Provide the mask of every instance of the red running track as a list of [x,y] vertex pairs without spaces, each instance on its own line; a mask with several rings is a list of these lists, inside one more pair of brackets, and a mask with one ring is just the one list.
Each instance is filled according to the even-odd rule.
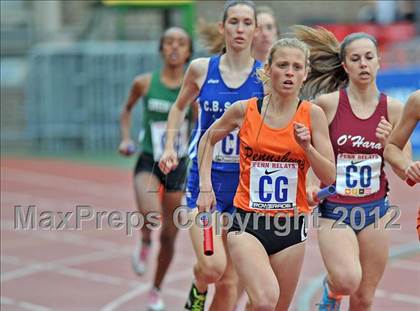
[[[60,160],[42,159],[15,159],[6,157],[1,162],[1,309],[38,311],[55,310],[146,310],[146,297],[150,286],[155,265],[151,260],[148,272],[142,277],[137,277],[131,269],[130,255],[135,245],[138,233],[127,235],[124,229],[113,229],[103,220],[102,229],[98,230],[94,221],[84,221],[79,230],[75,230],[76,222],[73,215],[69,220],[67,229],[56,229],[64,215],[58,212],[75,212],[77,206],[88,206],[96,212],[109,213],[113,211],[127,213],[135,209],[131,180],[131,172],[114,168],[84,165]],[[390,201],[401,208],[400,229],[391,232],[392,256],[375,298],[373,310],[398,310],[411,311],[420,310],[420,245],[417,240],[415,225],[420,194],[418,188],[409,188],[390,173],[391,190]],[[182,310],[191,282],[194,257],[187,232],[181,231],[178,238],[175,258],[163,285],[163,295],[169,311]],[[323,268],[316,241],[316,233],[311,230],[303,270],[291,310],[315,310],[315,305],[320,294],[319,279],[323,274]],[[15,205],[24,211],[31,205],[36,207],[37,226],[44,225],[47,229],[15,229]],[[157,254],[158,243],[155,231],[152,259]],[[54,223],[47,223],[48,215],[42,211],[51,211]],[[244,297],[240,304],[241,309],[245,301]],[[46,216],[43,221],[40,214]]]

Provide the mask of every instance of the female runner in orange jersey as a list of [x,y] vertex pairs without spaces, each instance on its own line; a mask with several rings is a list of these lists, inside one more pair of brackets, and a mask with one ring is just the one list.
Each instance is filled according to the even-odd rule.
[[287,38],[278,41],[271,47],[268,62],[259,74],[267,86],[268,94],[262,101],[255,98],[236,102],[206,131],[199,145],[200,181],[200,192],[197,204],[200,211],[209,211],[216,203],[214,192],[211,186],[211,162],[214,145],[233,130],[239,127],[240,149],[240,179],[234,202],[237,211],[228,235],[228,246],[234,265],[251,301],[253,310],[287,310],[291,302],[298,280],[303,260],[307,235],[303,216],[310,211],[306,198],[305,178],[307,170],[311,166],[317,177],[327,184],[334,182],[335,172],[333,152],[329,137],[326,117],[320,108],[306,101],[300,101],[298,94],[307,76],[309,67],[309,54],[307,46],[297,39]]

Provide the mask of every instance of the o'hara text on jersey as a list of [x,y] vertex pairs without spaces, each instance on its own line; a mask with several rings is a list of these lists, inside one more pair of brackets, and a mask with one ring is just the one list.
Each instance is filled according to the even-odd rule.
[[337,144],[340,146],[346,145],[345,144],[350,141],[352,143],[352,147],[359,147],[369,149],[373,149],[378,150],[382,149],[382,147],[381,143],[377,142],[372,142],[368,141],[365,137],[359,135],[355,136],[343,134],[337,140]]

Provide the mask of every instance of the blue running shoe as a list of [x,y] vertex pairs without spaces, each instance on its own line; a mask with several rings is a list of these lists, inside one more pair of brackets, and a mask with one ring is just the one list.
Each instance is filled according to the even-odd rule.
[[330,292],[327,281],[327,278],[325,277],[322,284],[323,284],[323,289],[321,302],[318,305],[318,310],[321,311],[339,311],[342,298],[342,296],[334,295],[334,294]]

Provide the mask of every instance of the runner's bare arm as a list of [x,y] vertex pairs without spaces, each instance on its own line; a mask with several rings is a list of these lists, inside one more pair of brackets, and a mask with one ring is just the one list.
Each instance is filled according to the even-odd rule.
[[306,185],[307,199],[308,203],[310,206],[314,206],[318,204],[319,202],[315,199],[314,194],[318,192],[320,189],[320,181],[316,176],[312,169],[313,168],[309,168],[306,177]]
[[335,181],[336,173],[333,148],[330,140],[328,128],[327,119],[322,109],[315,105],[311,105],[311,124],[312,126],[311,143],[310,147],[306,151],[312,169],[317,178],[322,182],[327,185],[331,184]]
[[133,80],[129,95],[126,101],[123,109],[120,115],[120,122],[121,142],[119,146],[119,150],[120,154],[127,156],[131,155],[134,150],[134,145],[131,139],[130,131],[131,125],[131,112],[133,107],[135,106],[139,99],[147,93],[150,85],[151,77],[151,73],[140,75]]
[[198,58],[200,59],[193,60],[187,69],[181,89],[175,102],[172,106],[168,115],[166,139],[165,147],[159,163],[159,167],[164,174],[167,174],[176,168],[178,164],[178,159],[174,144],[176,136],[184,119],[185,119],[186,109],[189,105],[193,105],[196,98],[199,94],[201,86],[204,82],[206,76],[209,59],[207,58]]
[[[411,162],[411,146],[409,142],[409,138],[415,128],[417,123],[420,119],[420,99],[416,100],[415,96],[412,95],[404,108],[399,122],[392,132],[384,151],[385,160],[390,164],[397,175],[403,179],[406,179],[406,171]],[[420,95],[416,96],[420,98]]]
[[200,89],[207,73],[208,62],[208,58],[198,58],[200,59],[193,60],[189,66],[185,74],[183,83],[177,98],[168,115],[167,128],[167,137],[165,149],[174,149],[174,140],[176,136],[176,133],[179,129],[185,117],[186,110],[189,105],[193,104],[195,99],[199,95]]
[[151,74],[150,73],[142,75],[137,77],[133,80],[129,95],[126,101],[123,109],[120,116],[120,124],[121,134],[122,140],[130,139],[131,114],[132,108],[135,106],[139,99],[147,93],[150,83],[151,78]]
[[339,92],[337,91],[332,93],[320,95],[314,102],[317,105],[323,110],[327,119],[328,124],[331,124],[335,116],[338,106],[339,96]]

